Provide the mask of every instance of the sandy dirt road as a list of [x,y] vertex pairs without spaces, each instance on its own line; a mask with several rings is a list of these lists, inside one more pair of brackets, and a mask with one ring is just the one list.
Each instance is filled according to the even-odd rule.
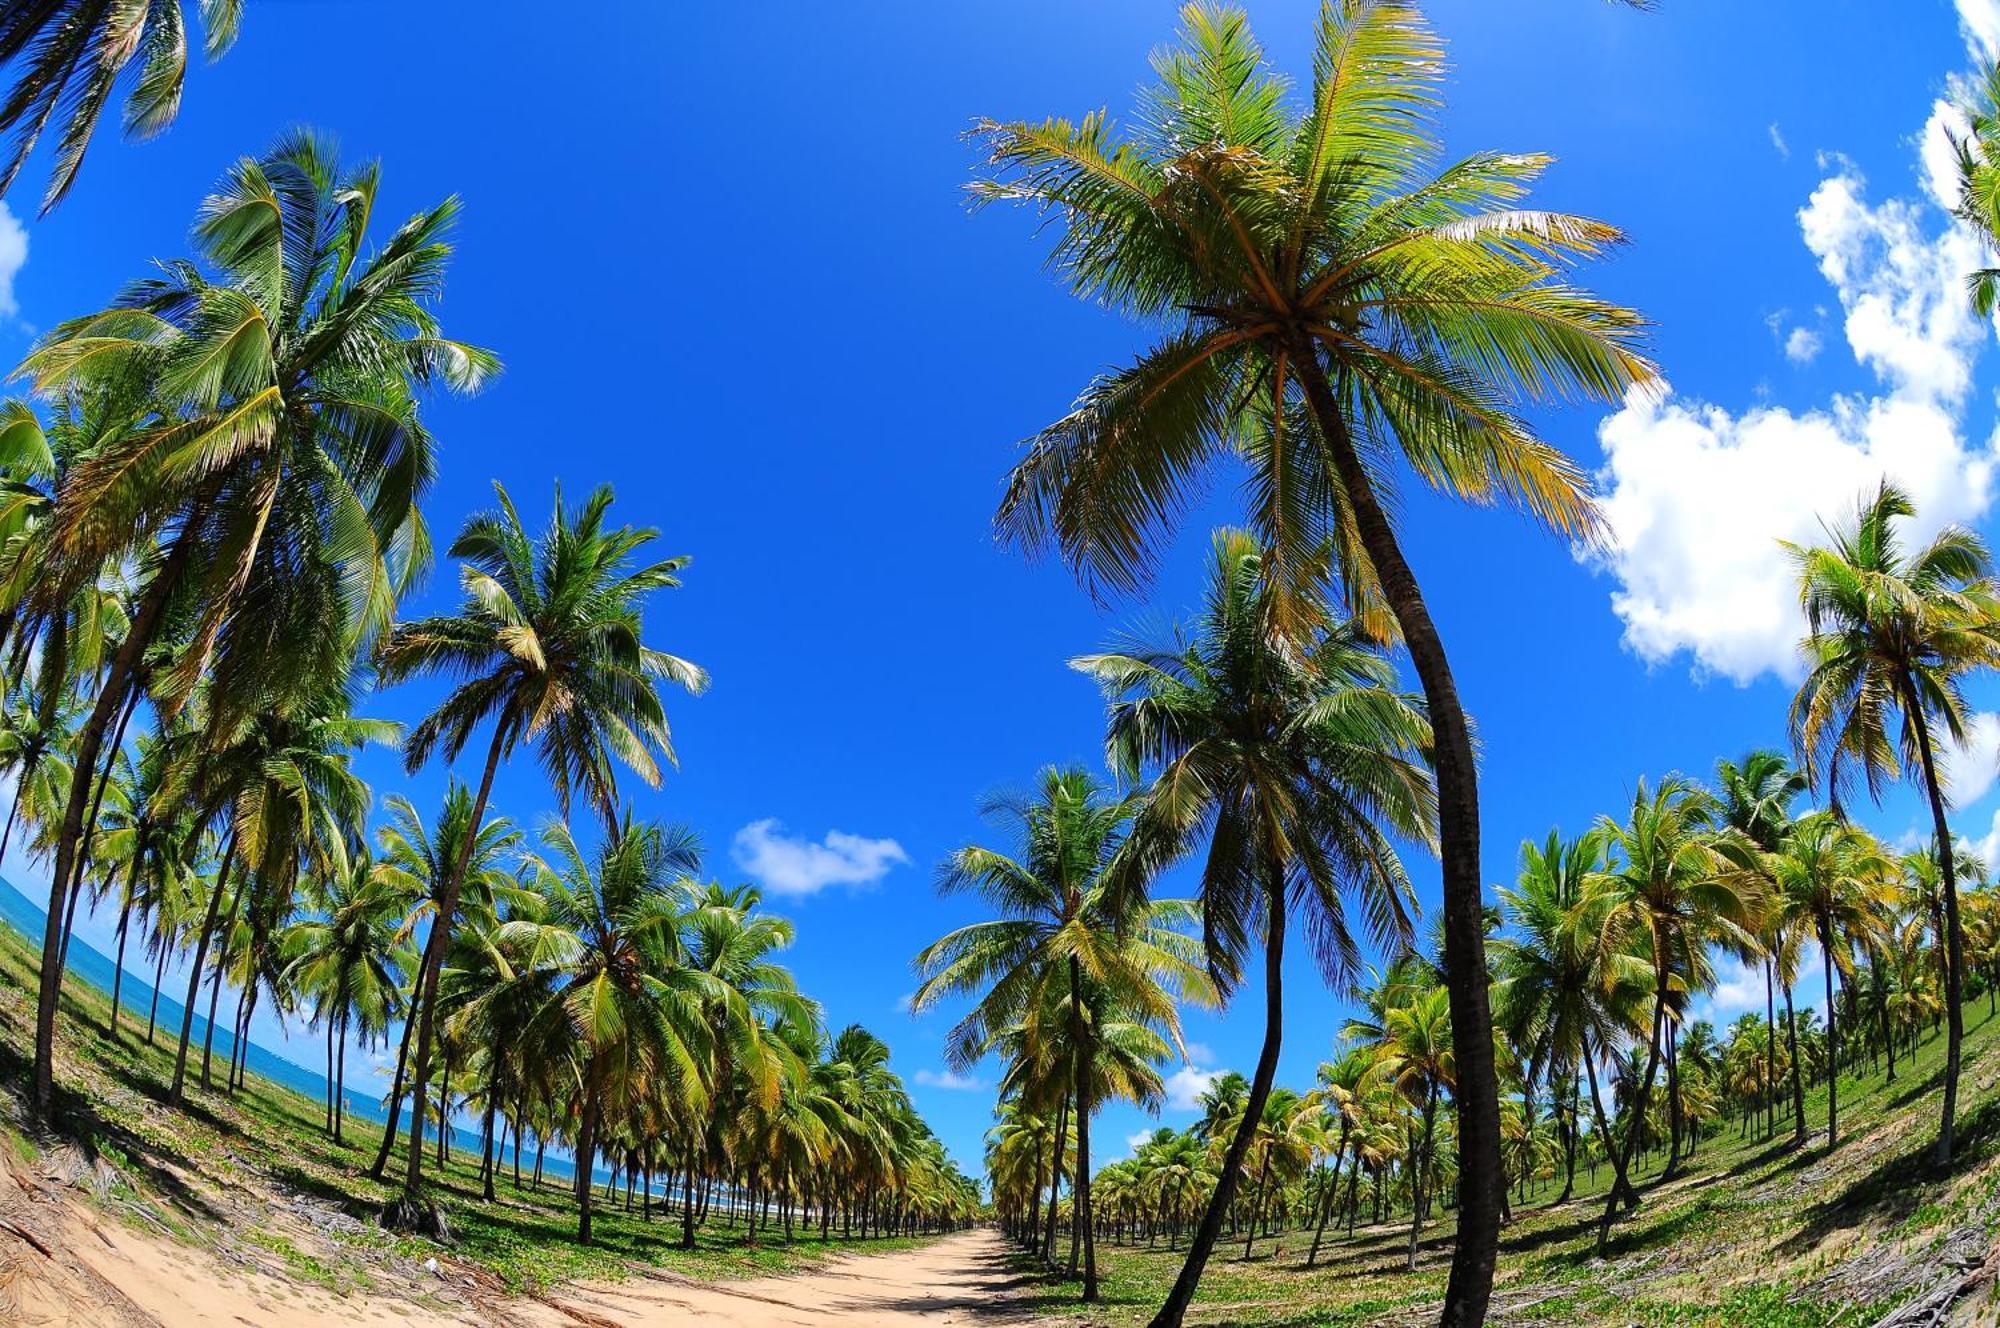
[[1009,1270],[1006,1244],[996,1232],[978,1230],[951,1236],[916,1250],[843,1257],[803,1274],[720,1284],[640,1279],[603,1286],[572,1287],[548,1298],[543,1307],[560,1312],[567,1322],[635,1328],[685,1324],[717,1325],[721,1328],[822,1328],[868,1325],[1002,1324],[1025,1321],[1031,1316],[1008,1302],[1021,1280]]

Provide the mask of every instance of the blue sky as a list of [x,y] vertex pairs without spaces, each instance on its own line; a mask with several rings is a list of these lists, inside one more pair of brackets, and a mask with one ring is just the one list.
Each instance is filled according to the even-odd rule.
[[[1065,1],[593,7],[589,19],[550,23],[546,6],[259,0],[232,55],[194,74],[178,126],[144,147],[100,142],[72,198],[50,219],[0,227],[0,359],[15,360],[38,328],[98,306],[153,258],[181,255],[198,200],[229,162],[298,123],[333,131],[351,156],[383,159],[385,220],[458,192],[466,206],[441,316],[449,333],[496,348],[508,367],[484,395],[433,409],[445,466],[429,512],[442,538],[502,480],[527,510],[609,481],[623,518],[661,528],[661,551],[694,555],[685,583],[650,612],[654,641],[711,669],[712,692],[671,704],[682,768],[637,808],[700,829],[716,876],[759,879],[800,930],[789,961],[835,1025],[861,1020],[889,1040],[923,1110],[970,1168],[990,1112],[992,1067],[953,1087],[938,1057],[948,1013],[913,1021],[901,1010],[916,949],[974,914],[931,893],[933,864],[982,832],[977,800],[1051,762],[1097,762],[1102,706],[1064,661],[1128,622],[1189,604],[1198,549],[1233,509],[1233,476],[1220,475],[1148,602],[1096,607],[1061,570],[996,547],[987,526],[1015,441],[1060,413],[1093,372],[1134,353],[1145,333],[1066,296],[1046,276],[1030,218],[964,209],[970,119],[1125,109],[1175,18],[1170,4]],[[1664,401],[1550,414],[1546,433],[1602,476],[1613,548],[1589,559],[1510,516],[1408,496],[1405,529],[1482,738],[1486,876],[1507,880],[1520,840],[1617,808],[1636,780],[1782,740],[1795,624],[1773,540],[1806,535],[1886,470],[1909,483],[1930,515],[1991,527],[1993,377],[1959,283],[1977,250],[1947,227],[1927,174],[1952,80],[2000,44],[1996,0],[1823,0],[1730,6],[1671,0],[1649,15],[1593,0],[1440,0],[1429,12],[1451,45],[1447,149],[1547,150],[1560,158],[1537,199],[1627,226],[1633,244],[1589,274],[1599,288],[1646,311],[1673,394]],[[1343,1012],[1294,947],[1283,1076],[1302,1084],[1329,1049]],[[1199,1063],[1176,1081],[1253,1060],[1260,1029],[1254,987],[1235,1012],[1189,1019]],[[1256,0],[1250,12],[1277,65],[1305,73],[1312,3]],[[1986,837],[1999,721],[1987,717],[1961,775],[1963,830]],[[496,805],[530,824],[551,808],[532,766],[503,773]],[[435,805],[444,775],[369,758],[375,785]],[[432,694],[414,686],[371,700],[376,713],[411,720]],[[1099,1126],[1104,1157],[1149,1121],[1121,1107]],[[1893,838],[1916,826],[1915,804],[1897,794],[1876,821]],[[412,611],[448,602],[455,578],[442,566]],[[1418,862],[1423,900],[1436,901],[1435,866]]]

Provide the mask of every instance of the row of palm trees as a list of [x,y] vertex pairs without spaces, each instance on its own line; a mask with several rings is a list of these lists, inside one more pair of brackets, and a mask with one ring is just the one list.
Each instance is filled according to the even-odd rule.
[[[184,1101],[207,983],[198,1081],[212,1085],[215,1029],[228,1021],[232,1088],[259,1000],[324,1029],[330,1053],[329,1131],[343,1130],[344,1047],[401,1029],[378,1177],[408,1111],[397,1225],[438,1230],[443,1219],[425,1179],[427,1127],[443,1153],[455,1109],[484,1116],[486,1192],[507,1130],[576,1155],[581,1238],[590,1238],[589,1164],[602,1157],[636,1176],[677,1178],[691,1232],[714,1184],[826,1216],[844,1204],[864,1227],[965,1218],[977,1197],[912,1111],[878,1044],[857,1028],[832,1039],[772,955],[792,934],[749,893],[696,884],[692,839],[634,818],[619,787],[621,770],[655,786],[673,753],[663,691],[704,689],[702,669],[646,643],[645,610],[687,564],[652,554],[655,531],[612,522],[607,488],[530,529],[505,489],[451,541],[464,597],[451,613],[403,619],[397,607],[433,557],[421,506],[439,462],[423,413],[431,389],[473,390],[498,367],[490,352],[444,337],[436,318],[454,202],[425,210],[371,248],[377,167],[343,168],[324,139],[300,132],[232,168],[196,222],[197,251],[41,338],[23,365],[44,409],[11,402],[0,417],[0,767],[13,779],[0,850],[41,858],[51,875],[37,1014],[32,1101],[45,1120],[58,1117],[58,1004],[78,909],[115,900],[119,969],[135,942],[160,979],[177,955],[189,974],[167,1102]],[[370,847],[370,792],[354,762],[368,745],[399,746],[408,770],[478,751],[478,781],[451,791],[433,825],[398,797]],[[564,818],[533,851],[490,803],[501,764],[532,755]],[[445,684],[437,706],[409,729],[357,713],[363,694],[418,678]],[[586,836],[566,822],[586,809],[598,827]]]

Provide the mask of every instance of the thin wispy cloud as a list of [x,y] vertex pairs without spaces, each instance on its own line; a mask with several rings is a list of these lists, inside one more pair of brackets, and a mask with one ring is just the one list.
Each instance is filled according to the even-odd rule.
[[917,1070],[913,1077],[915,1083],[922,1086],[955,1091],[977,1091],[986,1088],[985,1082],[974,1076],[959,1074],[948,1069],[938,1070],[926,1068]]
[[880,880],[893,869],[910,861],[899,842],[891,838],[871,838],[830,829],[818,842],[786,833],[780,820],[767,817],[744,826],[734,837],[733,855],[737,864],[771,893],[794,898],[807,897],[833,886],[867,886]]
[[5,203],[0,203],[0,317],[13,318],[19,315],[19,307],[15,289],[16,278],[27,262],[29,249],[28,235],[26,229]]

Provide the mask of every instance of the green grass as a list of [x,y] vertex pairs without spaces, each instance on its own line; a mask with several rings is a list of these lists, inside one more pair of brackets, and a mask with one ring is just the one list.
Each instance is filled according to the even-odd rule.
[[[1938,1276],[1937,1252],[1951,1231],[1970,1224],[2000,1225],[2000,1025],[1982,999],[1967,1006],[1968,1033],[1959,1111],[1960,1159],[1942,1176],[1927,1161],[1936,1131],[1944,1037],[1930,1036],[1912,1063],[1899,1056],[1897,1083],[1886,1085],[1880,1071],[1840,1080],[1841,1146],[1824,1147],[1825,1086],[1806,1094],[1812,1141],[1794,1149],[1788,1118],[1773,1138],[1756,1129],[1740,1138],[1736,1121],[1705,1141],[1674,1183],[1658,1185],[1663,1156],[1644,1158],[1637,1172],[1645,1202],[1614,1228],[1606,1259],[1595,1257],[1595,1226],[1610,1179],[1609,1167],[1579,1173],[1576,1196],[1558,1208],[1559,1178],[1511,1195],[1515,1218],[1502,1235],[1492,1322],[1505,1325],[1596,1325],[1649,1328],[1863,1328]],[[1447,1211],[1424,1230],[1417,1270],[1406,1270],[1407,1217],[1346,1236],[1344,1226],[1330,1228],[1316,1268],[1304,1267],[1312,1233],[1294,1229],[1255,1241],[1247,1259],[1242,1234],[1220,1243],[1188,1322],[1242,1328],[1359,1328],[1432,1322],[1448,1273],[1454,1215]],[[1104,1303],[1082,1313],[1073,1283],[1043,1281],[1028,1296],[1033,1308],[1072,1322],[1120,1326],[1146,1323],[1180,1267],[1181,1253],[1099,1240]]]
[[78,1149],[86,1165],[74,1185],[77,1196],[136,1229],[215,1249],[230,1261],[338,1294],[398,1292],[420,1297],[439,1280],[421,1266],[434,1257],[452,1279],[489,1291],[537,1293],[570,1280],[619,1278],[650,1268],[707,1280],[787,1272],[854,1248],[880,1252],[921,1242],[887,1239],[822,1242],[806,1232],[787,1245],[781,1227],[748,1246],[743,1228],[717,1220],[698,1229],[695,1249],[681,1250],[679,1218],[656,1207],[652,1221],[602,1198],[594,1210],[593,1247],[575,1244],[576,1213],[565,1181],[553,1177],[539,1190],[528,1183],[529,1156],[519,1189],[503,1169],[495,1203],[480,1200],[477,1155],[455,1150],[447,1166],[426,1171],[453,1233],[448,1246],[385,1232],[375,1219],[397,1186],[365,1177],[381,1138],[380,1126],[350,1119],[338,1148],[324,1130],[324,1104],[255,1075],[233,1096],[219,1089],[224,1070],[218,1058],[215,1091],[199,1088],[199,1045],[192,1050],[186,1102],[180,1111],[166,1107],[177,1029],[160,1028],[151,1047],[143,1041],[145,1009],[123,1011],[121,1042],[109,1039],[109,997],[75,978],[66,981],[58,1061],[58,1133],[39,1136],[25,1129],[26,1106],[9,1094],[30,1082],[36,954],[9,928],[0,924],[0,1148],[28,1167],[50,1163],[59,1151]]

